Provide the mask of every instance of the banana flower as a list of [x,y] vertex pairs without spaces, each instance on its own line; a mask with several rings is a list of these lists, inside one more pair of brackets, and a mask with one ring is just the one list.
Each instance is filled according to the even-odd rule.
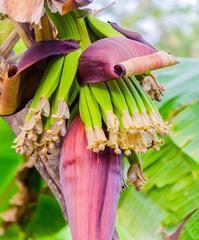
[[79,48],[78,42],[74,40],[65,41],[56,40],[46,41],[35,43],[30,49],[26,50],[19,62],[15,64],[7,62],[4,58],[1,57],[0,62],[0,81],[1,85],[0,93],[1,91],[0,100],[0,115],[6,115],[13,114],[18,108],[23,106],[31,99],[37,88],[43,73],[43,68],[45,68],[45,64],[41,61],[49,57],[59,55],[66,54],[75,50]]
[[81,56],[79,62],[78,77],[80,83],[95,83],[103,81],[111,80],[127,76],[140,75],[149,72],[149,71],[173,65],[179,62],[177,60],[174,56],[163,51],[158,51],[156,50],[148,44],[147,44],[139,35],[133,38],[128,38],[124,36],[118,37],[113,37],[102,39],[97,41],[91,45],[85,50]]
[[87,149],[87,140],[84,126],[79,116],[77,116],[66,134],[61,151],[60,166],[60,171],[61,185],[67,208],[68,218],[73,240],[110,240],[113,236],[118,200],[120,192],[122,179],[122,173],[121,156],[115,154],[113,150],[107,148],[103,151],[99,153],[93,153],[91,150]]

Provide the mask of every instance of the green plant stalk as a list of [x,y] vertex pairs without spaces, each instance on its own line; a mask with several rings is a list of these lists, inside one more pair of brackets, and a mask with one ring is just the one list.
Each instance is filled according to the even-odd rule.
[[136,79],[133,77],[130,78],[131,82],[132,82],[139,93],[144,102],[146,107],[148,111],[154,111],[158,112],[157,108],[153,102],[148,96],[146,93],[141,87],[138,83]]
[[65,59],[63,65],[60,82],[58,87],[56,91],[56,96],[55,100],[56,104],[55,112],[52,112],[54,118],[64,118],[68,119],[70,118],[69,107],[69,102],[68,104],[70,90],[76,75],[78,64],[78,60],[81,53],[81,50],[79,49],[65,56]]
[[94,32],[99,38],[111,37],[116,36],[123,36],[122,34],[118,32],[114,29],[113,29],[111,25],[100,20],[92,16],[88,16],[86,19],[86,22],[87,24]]
[[89,85],[95,98],[100,106],[101,109],[103,113],[103,117],[104,121],[106,124],[109,132],[119,131],[118,130],[118,120],[116,116],[114,115],[113,111],[113,107],[110,96],[109,91],[105,83],[101,82],[102,83],[91,84]]
[[69,91],[68,99],[65,100],[68,102],[69,106],[71,106],[74,102],[77,97],[80,90],[80,87],[76,77],[75,78]]
[[131,92],[125,83],[123,79],[117,79],[117,83],[120,88],[120,89],[122,92],[128,106],[129,111],[131,115],[134,113],[138,113],[139,111],[135,100],[134,97],[133,97]]
[[39,105],[41,100],[48,101],[51,96],[57,87],[59,83],[64,60],[64,56],[60,56],[56,57],[51,60],[46,68],[41,80],[40,84],[33,98],[32,102],[30,106],[30,110],[28,114],[27,113],[26,121],[29,121],[33,113],[38,113],[36,112],[40,110],[40,106]]
[[148,105],[146,107],[145,105],[142,98],[137,90],[134,85],[129,78],[123,78],[126,84],[134,97],[135,100],[137,104],[138,110],[139,108],[140,117],[138,117],[140,120],[140,124],[141,128],[146,128],[146,129],[150,128],[151,124],[151,122],[148,115],[149,108]]
[[97,102],[95,99],[93,94],[88,85],[85,85],[82,87],[85,94],[86,99],[90,114],[92,117],[92,122],[94,129],[94,138],[96,146],[96,148],[100,150],[104,150],[107,140],[104,133],[102,129],[102,119],[101,114],[98,103]]
[[84,91],[84,90],[81,86],[80,90],[80,94],[79,109],[80,116],[85,126],[85,128],[88,144],[88,149],[92,149],[92,150],[96,148],[94,141],[94,133],[92,121],[91,117],[87,103],[86,98]]
[[2,44],[7,38],[13,30],[14,28],[12,21],[7,18],[3,20],[0,20],[0,45],[2,45]]
[[107,81],[106,84],[109,90],[114,107],[115,106],[122,116],[122,119],[123,125],[126,130],[130,130],[134,128],[134,125],[130,115],[129,112],[128,106],[121,90],[119,86],[118,85],[116,80],[111,80],[113,81]]

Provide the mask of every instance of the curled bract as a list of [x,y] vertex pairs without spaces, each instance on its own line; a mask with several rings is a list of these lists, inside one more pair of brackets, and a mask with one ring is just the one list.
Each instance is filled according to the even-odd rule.
[[116,23],[109,21],[108,22],[114,29],[122,34],[126,37],[130,39],[144,44],[147,45],[155,50],[156,50],[153,45],[146,41],[142,36],[142,35],[136,32],[135,32],[128,30],[125,29],[121,27]]
[[172,55],[162,51],[158,52],[153,48],[139,41],[130,39],[125,37],[112,37],[99,40],[88,47],[82,54],[79,61],[78,75],[78,79],[80,83],[94,83],[104,81],[112,80],[117,78],[121,78],[125,76],[139,75],[147,72],[153,70],[169,66],[178,63],[177,59]]
[[70,52],[74,51],[79,48],[79,44],[78,41],[74,40],[66,40],[68,41],[60,40],[51,40],[49,41],[43,41],[35,43],[31,48],[26,50],[19,62],[18,66],[18,70],[17,73],[19,73],[35,63],[41,60],[51,56],[57,56],[62,54],[66,54]]

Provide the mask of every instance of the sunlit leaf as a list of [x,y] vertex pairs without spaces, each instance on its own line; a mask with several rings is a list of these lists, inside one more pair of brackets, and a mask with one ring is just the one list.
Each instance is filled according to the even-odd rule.
[[52,234],[54,234],[62,229],[66,224],[64,220],[59,206],[56,200],[53,196],[41,194],[39,198],[38,206],[36,209],[35,213],[33,213],[33,216],[27,227],[27,233],[29,236],[33,236],[34,238],[45,237],[49,236]]
[[199,221],[199,211],[196,211],[190,218],[188,221],[185,225],[181,234],[180,233],[180,237],[179,240],[198,240],[199,236],[199,229],[198,225]]
[[22,162],[22,157],[16,154],[15,149],[11,149],[12,142],[14,138],[14,135],[9,127],[6,123],[1,117],[0,120],[0,171],[0,180],[1,184],[0,191],[0,212],[5,210],[9,204],[9,201],[14,194],[17,190],[17,188],[15,184],[15,175],[18,168]]
[[[165,118],[171,120],[172,128],[170,136],[165,139],[165,143],[162,147],[160,152],[150,151],[143,156],[143,166],[145,175],[150,179],[144,190],[144,194],[136,193],[130,189],[123,195],[120,202],[118,220],[118,227],[121,240],[130,239],[140,240],[147,239],[159,240],[163,238],[157,233],[160,232],[160,226],[175,230],[178,226],[188,214],[199,207],[199,195],[198,191],[199,187],[199,162],[198,153],[199,145],[198,141],[199,131],[198,111],[199,107],[199,94],[198,96],[199,86],[198,78],[199,72],[199,61],[195,59],[182,59],[182,63],[177,66],[163,70],[158,72],[160,82],[167,86],[167,93],[164,100],[159,106]],[[195,226],[199,226],[199,219],[193,215],[189,221],[194,218],[191,225],[194,233]],[[189,233],[185,229],[184,237],[180,240],[184,240],[193,239],[189,236],[191,229]],[[192,238],[195,240],[198,238]]]

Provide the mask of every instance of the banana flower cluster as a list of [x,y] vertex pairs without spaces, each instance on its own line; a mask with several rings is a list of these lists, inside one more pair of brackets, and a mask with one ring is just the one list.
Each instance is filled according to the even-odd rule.
[[[169,133],[169,125],[163,120],[154,103],[154,99],[159,101],[164,89],[156,80],[152,71],[177,64],[178,60],[171,54],[162,51],[158,51],[139,34],[121,28],[115,22],[104,23],[92,16],[81,17],[69,12],[90,3],[90,0],[20,0],[0,0],[0,12],[19,22],[28,22],[34,25],[40,25],[40,21],[46,9],[48,8],[46,17],[51,18],[59,37],[67,40],[56,39],[48,41],[36,41],[40,38],[35,38],[35,43],[25,52],[18,63],[11,64],[0,57],[0,82],[3,82],[0,99],[0,115],[12,114],[23,106],[32,98],[24,124],[21,128],[21,132],[13,142],[17,152],[27,156],[35,162],[38,158],[44,161],[48,161],[48,155],[58,153],[61,147],[60,171],[61,186],[67,208],[68,218],[73,240],[111,240],[113,235],[118,201],[122,180],[122,156],[128,159],[131,165],[127,174],[128,183],[135,185],[136,190],[140,191],[147,180],[143,175],[139,156],[151,148],[157,151],[163,142],[162,136]],[[37,37],[38,31],[34,29]],[[63,136],[64,140],[61,146]]]
[[[92,100],[89,101],[88,92],[84,94],[87,99],[87,104],[91,114],[91,119],[93,122],[93,132],[90,125],[88,128],[88,148],[93,149],[93,151],[100,150],[101,147],[107,145],[115,150],[116,153],[120,154],[120,150],[124,150],[126,155],[130,155],[132,150],[138,153],[143,153],[149,148],[159,149],[158,145],[163,142],[158,139],[158,135],[163,135],[168,133],[169,127],[163,121],[155,106],[147,94],[141,87],[135,76],[141,77],[146,75],[145,80],[152,77],[150,71],[177,64],[178,62],[174,56],[163,51],[157,51],[140,37],[142,36],[128,33],[128,37],[122,36],[105,38],[97,41],[92,44],[84,51],[80,57],[78,71],[78,79],[80,84],[84,85],[83,90],[88,84],[92,95]],[[99,115],[99,111],[102,111],[102,115],[105,121],[109,134],[109,139],[106,139],[102,129],[99,135],[100,123],[94,123],[95,115]],[[100,91],[106,91],[106,87],[110,92],[101,96],[101,98],[106,97],[106,101],[100,100]],[[85,113],[82,109],[80,113],[86,123],[88,117],[84,117]],[[108,109],[105,104],[113,102],[113,107]],[[95,102],[95,112],[92,106],[92,101]],[[110,94],[111,100],[105,95]],[[84,99],[80,97],[80,103]],[[98,133],[96,133],[96,128],[98,128]]]

